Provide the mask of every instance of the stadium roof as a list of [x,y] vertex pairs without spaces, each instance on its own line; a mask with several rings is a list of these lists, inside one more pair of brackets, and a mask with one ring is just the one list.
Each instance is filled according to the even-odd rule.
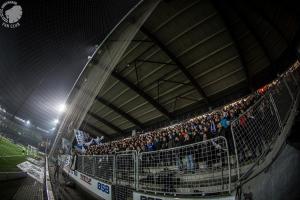
[[245,94],[274,78],[279,71],[295,58],[296,52],[295,46],[299,31],[299,19],[290,12],[290,8],[282,4],[271,3],[253,2],[194,0],[186,1],[174,0],[172,1],[162,1],[147,20],[141,27],[115,68],[95,99],[82,124],[81,128],[95,135],[104,135],[110,138],[121,136],[133,129],[143,129],[174,120],[187,113],[204,112],[210,108],[224,103],[235,97]]

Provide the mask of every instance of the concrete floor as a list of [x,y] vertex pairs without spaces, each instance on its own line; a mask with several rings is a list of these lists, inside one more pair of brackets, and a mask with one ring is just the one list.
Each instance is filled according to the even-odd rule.
[[0,199],[3,200],[42,200],[43,198],[43,185],[38,182],[32,178],[30,177],[25,177],[27,178],[22,178],[18,179],[3,181],[0,182]]

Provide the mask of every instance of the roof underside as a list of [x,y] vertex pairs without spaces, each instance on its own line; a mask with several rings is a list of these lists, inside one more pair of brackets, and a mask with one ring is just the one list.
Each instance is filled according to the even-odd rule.
[[104,135],[110,138],[121,135],[135,128],[144,129],[155,123],[174,120],[183,113],[192,112],[199,109],[203,111],[216,105],[216,102],[225,102],[225,97],[243,92],[248,92],[260,85],[255,81],[260,78],[271,79],[264,77],[269,71],[273,76],[278,70],[277,62],[281,57],[291,46],[298,30],[296,18],[287,13],[281,5],[265,4],[257,6],[253,1],[243,5],[236,1],[227,1],[192,0],[186,1],[174,0],[172,1],[162,1],[142,27],[133,40],[115,69],[104,85],[87,114],[82,127],[86,131],[96,135]]

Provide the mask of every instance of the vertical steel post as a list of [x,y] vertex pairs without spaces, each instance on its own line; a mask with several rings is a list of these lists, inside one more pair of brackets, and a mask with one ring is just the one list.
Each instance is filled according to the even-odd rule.
[[296,84],[298,89],[299,86],[299,83],[296,78],[294,74],[292,72],[290,73],[292,78]]
[[117,155],[114,155],[113,158],[113,184],[116,184],[116,159]]
[[84,157],[86,156],[82,156],[82,173],[87,173],[85,172],[84,161],[85,160]]
[[225,137],[220,137],[224,139],[227,153],[227,160],[228,164],[229,176],[229,181],[228,179],[229,183],[229,190],[228,188],[230,194],[231,192],[231,168],[230,163],[229,150],[227,140]]
[[280,132],[283,128],[282,121],[281,121],[279,113],[273,97],[271,93],[270,92],[268,93],[269,99],[270,101],[272,106],[274,109],[277,120],[280,128]]
[[95,177],[96,177],[96,172],[95,174],[96,168],[96,164],[97,164],[96,160],[96,156],[94,155],[91,157],[93,158],[92,171],[92,176]]
[[[287,88],[288,92],[292,99],[292,102],[294,102],[295,100],[292,92],[290,88],[287,83],[286,78],[283,78],[283,82]],[[294,103],[292,103],[292,104],[293,104]]]
[[139,164],[140,158],[138,153],[136,151],[136,171],[135,169],[136,177],[136,189],[138,192],[139,188]]
[[240,170],[239,163],[239,159],[237,151],[236,139],[235,138],[233,129],[233,125],[236,121],[236,120],[231,123],[231,128],[230,126],[231,130],[231,132],[234,145],[235,152],[236,162],[237,172],[238,178],[238,182],[240,179]]

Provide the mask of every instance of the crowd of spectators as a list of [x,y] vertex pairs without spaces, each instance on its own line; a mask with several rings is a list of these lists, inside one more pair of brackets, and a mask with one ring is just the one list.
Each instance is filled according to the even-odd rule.
[[[231,142],[230,125],[230,121],[236,118],[259,99],[262,93],[257,92],[238,101],[226,106],[221,109],[193,118],[178,124],[152,131],[132,137],[110,142],[99,145],[90,145],[85,153],[88,155],[96,155],[111,154],[122,151],[137,150],[138,152],[153,151],[176,147],[206,140],[219,136],[224,136]],[[232,143],[229,142],[229,148],[232,149]]]

